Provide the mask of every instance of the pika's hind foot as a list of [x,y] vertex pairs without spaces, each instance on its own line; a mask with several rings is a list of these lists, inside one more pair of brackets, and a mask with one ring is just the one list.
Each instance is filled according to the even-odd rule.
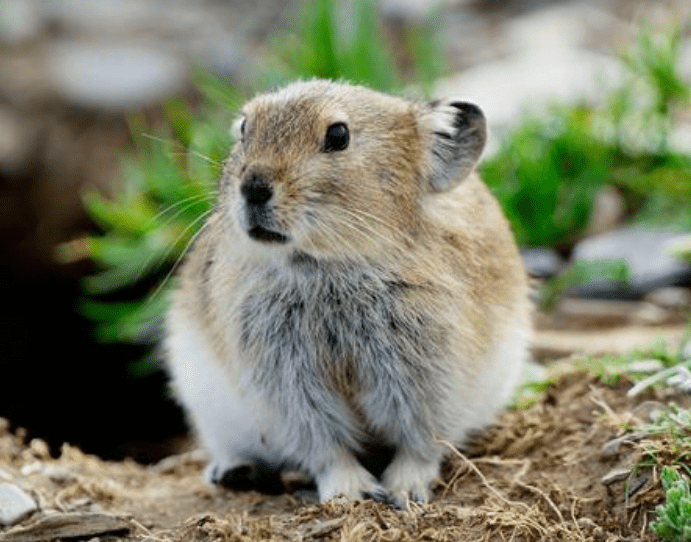
[[323,469],[321,474],[317,476],[317,483],[320,502],[325,502],[340,497],[351,499],[371,499],[377,502],[388,502],[389,498],[387,492],[379,483],[376,478],[361,465],[354,456],[344,452]]
[[422,504],[428,502],[431,496],[430,486],[439,473],[439,460],[427,461],[422,461],[400,451],[382,475],[382,484],[388,493],[391,504],[400,509],[407,509],[410,502]]

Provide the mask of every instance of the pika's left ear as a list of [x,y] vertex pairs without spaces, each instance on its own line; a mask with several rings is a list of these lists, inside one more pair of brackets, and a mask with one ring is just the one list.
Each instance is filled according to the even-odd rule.
[[427,175],[429,190],[436,192],[440,192],[452,189],[470,174],[480,157],[486,141],[486,120],[480,108],[473,104],[464,102],[433,102],[428,105],[428,125],[431,132],[428,160],[429,169]]

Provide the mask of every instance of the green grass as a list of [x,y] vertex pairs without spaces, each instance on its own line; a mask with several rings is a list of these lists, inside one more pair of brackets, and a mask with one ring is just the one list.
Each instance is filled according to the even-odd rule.
[[681,26],[677,25],[666,32],[654,33],[647,25],[640,28],[636,41],[621,56],[623,66],[628,69],[628,77],[620,86],[607,91],[601,105],[596,107],[589,104],[552,105],[541,118],[528,117],[504,138],[500,150],[481,165],[482,175],[499,199],[513,227],[519,243],[567,249],[586,232],[599,189],[611,184],[623,192],[630,216],[637,220],[680,225],[691,230],[691,156],[673,151],[669,139],[675,124],[675,112],[691,103],[691,85],[681,77],[678,66],[681,52]]

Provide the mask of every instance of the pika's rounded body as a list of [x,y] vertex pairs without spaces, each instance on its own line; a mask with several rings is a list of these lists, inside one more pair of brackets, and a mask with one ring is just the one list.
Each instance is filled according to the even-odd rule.
[[321,501],[341,495],[351,498],[375,497],[404,507],[409,500],[425,502],[447,444],[461,444],[470,431],[484,427],[511,395],[525,358],[529,331],[529,308],[525,274],[509,227],[497,203],[473,171],[485,141],[485,121],[478,107],[463,103],[417,103],[344,84],[316,80],[295,83],[282,90],[259,96],[245,105],[236,127],[238,138],[220,182],[218,205],[185,262],[167,321],[166,351],[173,384],[213,462],[207,471],[210,481],[235,483],[287,468],[302,469],[315,478]]

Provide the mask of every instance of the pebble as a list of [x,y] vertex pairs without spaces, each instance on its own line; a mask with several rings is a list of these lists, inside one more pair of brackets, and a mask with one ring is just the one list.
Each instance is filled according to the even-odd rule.
[[51,78],[59,94],[68,101],[82,106],[108,110],[118,110],[141,107],[155,102],[169,94],[181,89],[186,79],[186,69],[184,61],[154,48],[113,44],[88,44],[74,41],[63,43],[52,48],[49,65]]
[[606,474],[601,478],[601,482],[606,485],[609,485],[618,481],[625,480],[629,475],[632,469],[628,468],[614,468]]
[[612,439],[604,444],[600,450],[600,455],[602,459],[614,457],[619,454],[622,446],[625,445],[630,445],[647,437],[648,433],[632,433],[630,434],[626,434],[616,438]]
[[525,247],[521,249],[521,254],[525,268],[529,275],[536,278],[550,278],[555,276],[561,271],[564,266],[564,260],[557,252],[549,248],[543,247]]
[[573,262],[600,260],[625,260],[629,266],[631,281],[630,285],[620,285],[605,279],[594,280],[578,287],[574,293],[582,297],[637,298],[663,287],[691,284],[691,266],[677,260],[668,254],[667,248],[668,244],[679,237],[681,232],[675,229],[654,229],[637,225],[621,228],[608,233],[587,238],[576,244],[572,256]]
[[30,514],[38,509],[34,500],[25,492],[20,488],[12,484],[2,483],[0,486],[0,525],[9,526],[18,523]]

